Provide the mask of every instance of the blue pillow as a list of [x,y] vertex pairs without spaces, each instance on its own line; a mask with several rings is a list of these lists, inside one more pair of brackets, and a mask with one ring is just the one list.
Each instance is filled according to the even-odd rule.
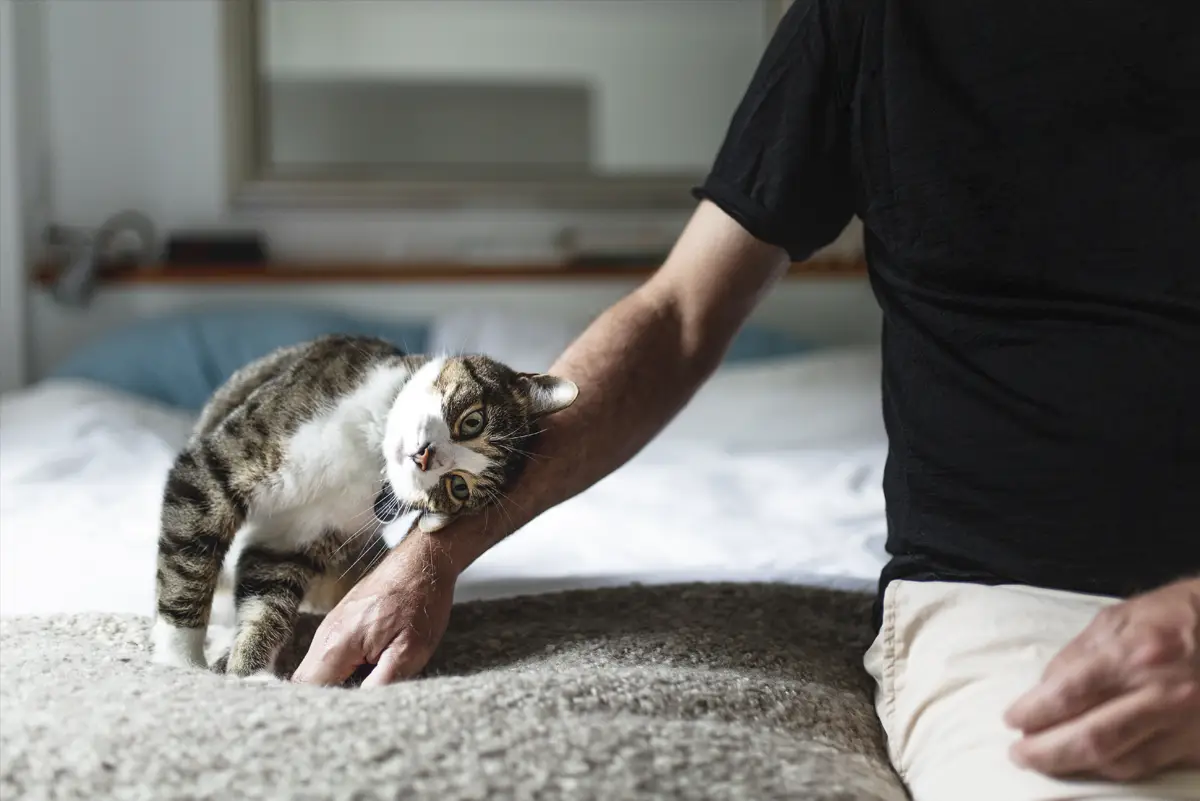
[[754,324],[746,324],[738,333],[726,353],[725,362],[732,363],[752,361],[777,357],[799,355],[812,349],[811,345],[786,332]]
[[408,352],[420,352],[427,346],[427,324],[414,322],[400,323],[367,319],[336,312],[313,310],[252,308],[205,311],[148,320],[121,329],[77,350],[51,373],[52,378],[87,379],[166,404],[198,411],[216,388],[237,369],[279,347],[298,343],[329,333],[377,336],[392,342]]

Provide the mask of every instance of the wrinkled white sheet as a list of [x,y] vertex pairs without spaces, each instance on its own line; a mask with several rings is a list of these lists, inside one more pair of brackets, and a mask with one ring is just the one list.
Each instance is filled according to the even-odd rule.
[[[886,444],[878,415],[878,356],[870,351],[850,350],[721,370],[665,433],[632,462],[580,496],[550,511],[485,555],[460,579],[459,598],[493,597],[562,588],[688,580],[783,581],[872,590],[884,559],[885,519],[881,483]],[[0,615],[92,611],[148,614],[152,611],[155,546],[162,483],[176,449],[186,440],[192,417],[84,382],[52,381],[0,398]]]

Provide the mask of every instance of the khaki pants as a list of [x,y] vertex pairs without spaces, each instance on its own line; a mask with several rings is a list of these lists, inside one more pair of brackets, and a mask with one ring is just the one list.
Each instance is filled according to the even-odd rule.
[[1200,801],[1200,771],[1174,771],[1149,782],[1130,784],[1055,780],[1016,766],[1006,752],[1018,735],[1004,725],[1002,716],[1009,704],[1035,685],[1048,661],[1092,620],[1096,613],[1116,599],[1016,586],[994,587],[956,583],[899,581],[890,583],[884,597],[883,623],[879,635],[864,657],[864,664],[877,683],[876,706],[888,739],[889,756],[916,801],[1081,801],[1085,799]]

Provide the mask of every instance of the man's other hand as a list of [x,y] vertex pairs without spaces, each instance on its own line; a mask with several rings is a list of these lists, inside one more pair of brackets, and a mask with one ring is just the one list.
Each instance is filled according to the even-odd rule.
[[1024,735],[1013,745],[1012,756],[1020,765],[1054,776],[1084,775],[1117,781],[1136,781],[1172,767],[1200,767],[1200,579],[1186,579],[1107,608],[1047,666],[1041,682],[1010,707],[1004,720]]

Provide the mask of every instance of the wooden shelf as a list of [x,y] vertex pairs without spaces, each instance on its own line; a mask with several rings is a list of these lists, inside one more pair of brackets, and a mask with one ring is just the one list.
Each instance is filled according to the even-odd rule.
[[[176,265],[164,264],[104,273],[98,282],[103,286],[238,285],[261,284],[269,285],[319,283],[447,283],[566,282],[642,279],[652,274],[658,265],[496,265],[393,263],[270,263],[262,265]],[[866,265],[860,260],[830,260],[822,259],[793,264],[788,278],[860,278],[866,275]],[[34,283],[44,286],[52,284],[59,271],[55,265],[42,265],[34,273]]]

